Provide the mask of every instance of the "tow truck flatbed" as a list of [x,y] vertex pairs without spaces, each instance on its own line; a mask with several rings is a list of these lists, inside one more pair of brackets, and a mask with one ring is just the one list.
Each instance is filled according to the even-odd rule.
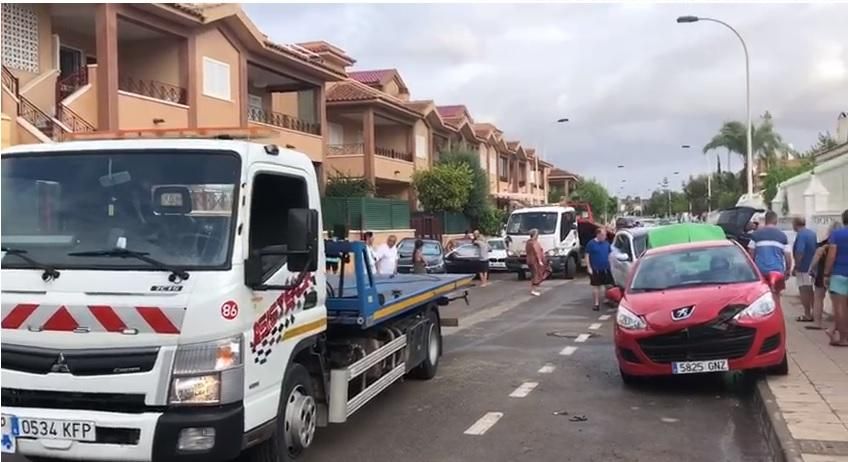
[[[405,314],[410,311],[434,302],[443,303],[452,299],[452,294],[472,284],[473,275],[459,274],[398,274],[390,277],[372,274],[367,263],[367,252],[364,242],[335,242],[327,241],[326,246],[326,254],[342,255],[339,275],[327,275],[327,283],[330,290],[327,300],[328,323],[339,325],[360,325],[364,330],[380,323]],[[353,271],[346,275],[346,267],[353,265]],[[353,255],[353,258],[345,258],[344,255]]]

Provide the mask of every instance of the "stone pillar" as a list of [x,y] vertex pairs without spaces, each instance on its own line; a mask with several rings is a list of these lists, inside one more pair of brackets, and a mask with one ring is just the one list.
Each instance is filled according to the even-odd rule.
[[115,130],[119,129],[118,110],[118,48],[117,25],[117,4],[104,3],[95,5],[95,20],[97,71],[98,86],[97,90],[98,102],[98,129],[104,131]]
[[363,114],[363,131],[364,153],[364,169],[365,179],[369,181],[373,186],[376,186],[375,147],[375,117],[373,108],[367,108]]

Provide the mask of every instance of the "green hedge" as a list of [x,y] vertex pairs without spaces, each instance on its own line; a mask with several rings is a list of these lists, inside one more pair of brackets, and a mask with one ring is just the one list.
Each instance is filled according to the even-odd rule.
[[367,230],[404,229],[410,229],[410,210],[408,201],[404,200],[362,197],[324,197],[322,201],[323,220],[324,228],[329,230],[335,225],[344,224],[348,229]]

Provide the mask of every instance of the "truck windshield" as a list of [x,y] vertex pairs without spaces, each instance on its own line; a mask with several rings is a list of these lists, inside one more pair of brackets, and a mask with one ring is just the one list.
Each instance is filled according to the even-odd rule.
[[529,234],[530,230],[537,229],[540,234],[553,234],[556,230],[558,215],[556,212],[526,212],[524,213],[514,213],[510,216],[507,226],[507,233],[515,235],[522,234]]
[[[241,160],[234,153],[219,151],[175,151],[160,152],[145,150],[23,154],[3,157],[2,165],[2,247],[16,251],[3,252],[2,265],[9,268],[34,268],[33,264],[15,255],[22,253],[40,264],[58,268],[127,269],[150,270],[151,264],[135,258],[115,258],[114,248],[139,252],[164,264],[187,269],[210,269],[226,266],[230,252]],[[98,255],[69,255],[77,253],[99,253]]]

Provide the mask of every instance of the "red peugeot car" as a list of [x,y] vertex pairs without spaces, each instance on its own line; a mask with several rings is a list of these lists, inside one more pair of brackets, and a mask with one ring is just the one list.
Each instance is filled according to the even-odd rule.
[[772,286],[779,290],[783,283],[782,276],[765,278],[758,270],[749,256],[739,245],[731,241],[706,241],[651,249],[644,254],[632,269],[623,293],[618,288],[610,289],[610,297],[619,300],[614,337],[617,357],[623,382],[631,383],[641,376],[704,373],[734,370],[763,369],[776,374],[787,374],[788,368],[785,347],[785,325],[778,297],[773,296]]

